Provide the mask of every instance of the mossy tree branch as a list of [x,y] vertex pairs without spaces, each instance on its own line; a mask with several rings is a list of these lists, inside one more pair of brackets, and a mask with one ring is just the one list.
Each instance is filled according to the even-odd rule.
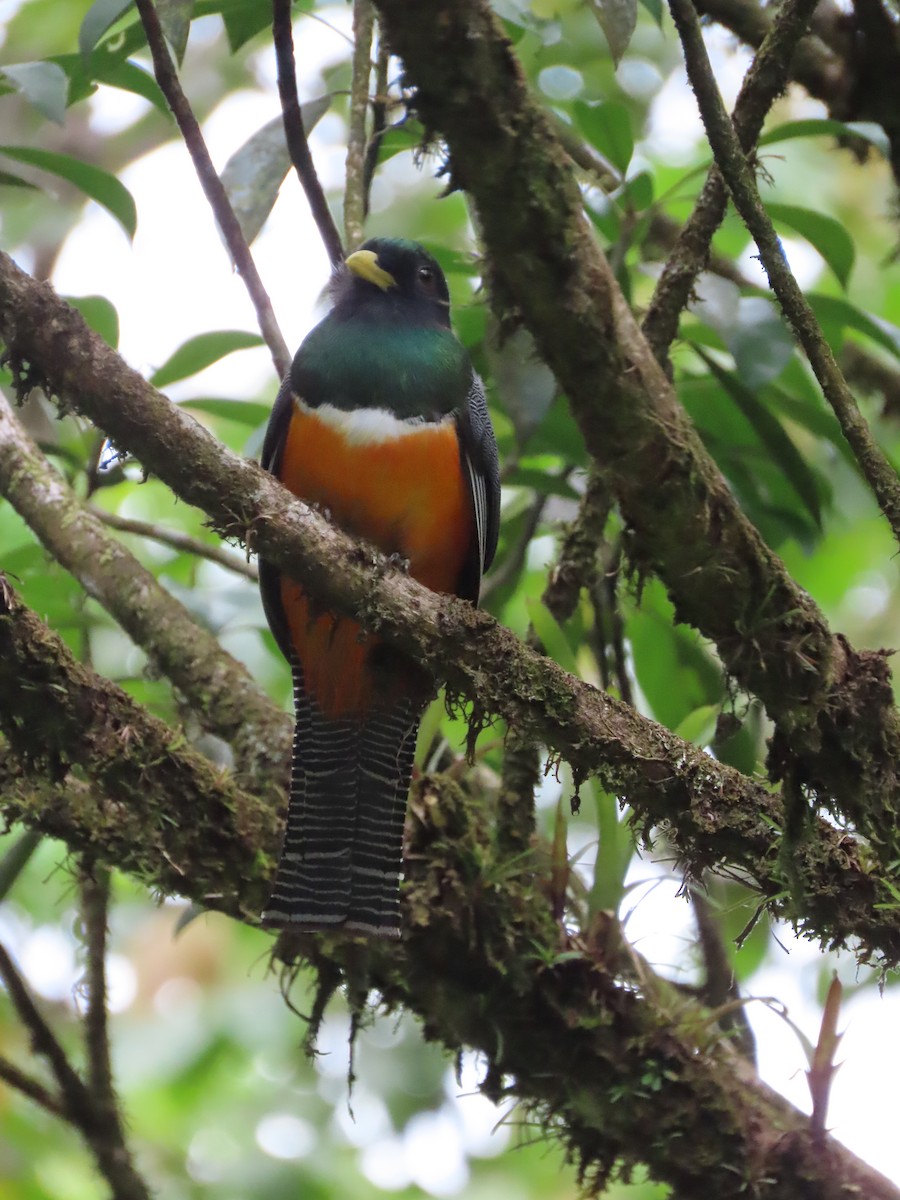
[[246,668],[223,650],[215,637],[196,622],[186,608],[105,528],[101,518],[76,496],[31,440],[4,398],[0,395],[0,494],[12,504],[53,557],[103,606],[191,706],[202,726],[233,745],[237,770],[261,789],[276,781],[280,793],[292,737],[291,722],[258,687]]
[[[436,596],[403,575],[372,577],[371,560],[356,544],[296,502],[309,559],[322,559],[319,595],[350,597],[366,623],[405,629],[401,644],[432,670],[447,675],[452,686],[475,695],[486,709],[498,711],[527,739],[547,745],[569,759],[577,776],[596,775],[609,793],[627,797],[642,828],[664,825],[688,872],[695,876],[721,863],[743,872],[769,901],[772,914],[786,917],[805,933],[832,947],[857,938],[861,956],[880,955],[888,965],[900,962],[900,916],[892,905],[890,883],[882,881],[862,849],[823,820],[814,820],[792,857],[793,896],[785,895],[780,836],[787,820],[779,797],[628,707],[563,671],[465,603]],[[33,825],[169,891],[186,891],[210,906],[254,916],[261,908],[279,826],[270,803],[240,790],[196,754],[182,747],[180,736],[146,714],[118,688],[75,661],[59,639],[19,603],[7,587],[0,624],[0,724],[17,759],[57,780],[76,762],[93,782],[92,790],[76,789],[49,802],[42,792],[7,785],[6,815]],[[223,863],[241,884],[225,905],[219,878]],[[248,909],[235,906],[234,895],[254,897]]]
[[[404,1005],[421,1016],[428,1034],[453,1049],[471,1045],[484,1051],[489,1063],[488,1090],[510,1075],[512,1094],[561,1122],[561,1135],[590,1182],[600,1184],[618,1164],[647,1163],[654,1175],[690,1192],[704,1183],[725,1200],[744,1196],[764,1178],[772,1200],[795,1200],[801,1179],[827,1200],[855,1187],[874,1200],[897,1200],[899,1192],[836,1143],[814,1138],[806,1118],[760,1083],[716,1031],[715,1018],[662,980],[630,953],[606,917],[583,937],[570,939],[553,919],[536,862],[528,853],[514,857],[492,837],[494,808],[484,797],[434,776],[414,799],[404,904],[407,936],[402,946],[310,937],[281,941],[279,953],[292,959],[301,953],[333,979],[336,967],[363,994],[375,986],[389,1005]],[[7,815],[33,821],[99,860],[106,859],[150,883],[253,922],[277,837],[269,810],[236,789],[113,685],[90,673],[6,590],[0,624],[0,691],[15,707],[0,707],[10,745],[29,762],[7,808]],[[842,905],[851,897],[862,900],[857,911],[900,946],[900,919],[837,833],[823,823],[822,836],[833,844],[809,885]],[[27,807],[28,769],[64,771],[76,761],[92,782],[40,794],[38,809]],[[778,800],[757,788],[755,800],[764,807],[754,827],[770,864],[778,860]],[[684,822],[728,823],[727,805],[684,810]],[[707,759],[711,774],[737,775]]]
[[[565,391],[590,453],[606,476],[630,531],[628,551],[633,561],[656,572],[668,588],[679,619],[694,625],[714,641],[726,668],[746,690],[760,697],[782,735],[772,770],[795,766],[803,783],[825,804],[836,804],[872,836],[887,863],[895,858],[900,782],[893,765],[900,750],[900,729],[883,662],[853,653],[842,639],[833,637],[809,596],[797,586],[742,513],[675,396],[637,324],[588,226],[570,160],[533,97],[508,41],[485,0],[434,0],[411,11],[402,0],[377,0],[387,38],[404,63],[408,85],[416,87],[416,107],[428,127],[446,138],[454,181],[470,193],[488,253],[493,303],[503,312],[520,316]],[[851,729],[862,739],[850,748]]]

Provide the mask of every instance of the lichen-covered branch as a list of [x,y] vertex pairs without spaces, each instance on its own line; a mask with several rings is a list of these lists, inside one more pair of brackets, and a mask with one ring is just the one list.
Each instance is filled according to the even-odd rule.
[[[881,955],[889,965],[900,961],[900,913],[892,904],[890,882],[884,883],[862,849],[823,820],[811,821],[806,837],[794,847],[792,866],[793,896],[785,896],[780,839],[786,820],[779,797],[609,696],[572,677],[468,605],[436,596],[402,575],[372,584],[371,565],[345,536],[311,515],[312,546],[371,625],[379,613],[408,628],[403,645],[434,670],[445,669],[453,687],[470,690],[486,708],[499,710],[526,737],[552,747],[569,759],[577,775],[596,774],[609,793],[627,796],[639,824],[647,830],[663,823],[687,870],[695,875],[720,863],[743,872],[770,901],[772,911],[830,946],[858,938],[861,956]],[[279,824],[270,805],[238,789],[117,688],[75,661],[63,643],[5,589],[0,616],[0,727],[19,762],[57,778],[77,763],[94,786],[47,795],[13,779],[4,782],[7,816],[36,826],[157,886],[253,919],[260,910]],[[227,897],[221,895],[221,865],[227,864],[233,881]]]
[[291,722],[256,685],[246,668],[225,652],[214,636],[197,624],[186,608],[143,567],[123,544],[108,533],[98,515],[82,503],[30,439],[4,398],[0,395],[0,494],[12,504],[51,554],[97,600],[148,655],[154,666],[176,687],[196,713],[202,725],[233,745],[238,771],[259,788],[276,780],[281,789],[290,748]]
[[368,203],[365,161],[368,141],[366,127],[370,101],[371,56],[374,26],[374,10],[370,0],[353,0],[353,31],[354,43],[344,190],[344,240],[349,250],[357,249],[364,239],[364,226]]

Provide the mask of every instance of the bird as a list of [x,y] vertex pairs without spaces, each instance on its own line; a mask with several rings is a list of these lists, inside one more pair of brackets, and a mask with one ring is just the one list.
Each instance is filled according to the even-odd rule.
[[[457,595],[477,605],[482,576],[493,560],[498,540],[500,497],[498,453],[483,386],[468,353],[451,329],[449,289],[437,260],[416,241],[378,237],[351,253],[331,277],[331,309],[303,340],[273,405],[260,463],[295,495],[329,516],[341,529],[408,563],[409,575],[435,592]],[[272,893],[261,919],[264,925],[304,932],[340,932],[399,938],[404,825],[418,726],[434,686],[424,671],[379,636],[365,633],[357,622],[322,609],[300,584],[261,558],[259,572],[263,608],[275,641],[292,668],[295,726],[286,829]]]

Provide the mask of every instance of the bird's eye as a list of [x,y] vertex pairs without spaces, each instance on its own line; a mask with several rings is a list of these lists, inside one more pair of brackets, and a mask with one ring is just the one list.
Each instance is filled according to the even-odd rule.
[[435,273],[433,269],[427,266],[419,267],[418,274],[418,280],[421,286],[427,291],[433,291],[435,287],[436,283]]

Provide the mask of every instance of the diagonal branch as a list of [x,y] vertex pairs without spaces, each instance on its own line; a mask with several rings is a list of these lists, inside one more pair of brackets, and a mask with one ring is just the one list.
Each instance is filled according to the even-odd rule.
[[185,533],[179,529],[121,516],[117,513],[92,506],[90,511],[105,525],[118,531],[154,541],[177,550],[214,563],[254,583],[258,582],[258,569],[254,563],[227,550],[215,543],[206,542]]
[[900,480],[895,469],[873,438],[807,302],[788,265],[781,244],[762,203],[752,171],[743,152],[737,134],[724,107],[709,62],[693,0],[670,0],[670,7],[684,50],[688,77],[695,94],[713,153],[727,184],[737,210],[756,243],[765,272],[798,342],[802,346],[825,396],[838,419],[846,439],[898,542],[900,542]]
[[189,612],[122,544],[107,532],[98,514],[83,504],[37,448],[0,395],[0,494],[10,502],[50,553],[101,604],[193,707],[202,725],[233,745],[238,770],[261,787],[270,786],[274,777],[281,788],[291,737],[290,721],[259,688],[245,667],[223,651],[215,637],[197,623]]
[[273,0],[273,38],[275,46],[278,80],[286,138],[291,159],[310,206],[311,212],[333,268],[337,268],[343,260],[344,252],[339,232],[332,216],[309,149],[297,92],[291,12],[293,0]]
[[[642,323],[643,331],[661,364],[667,360],[669,347],[677,334],[679,318],[687,304],[698,275],[707,264],[712,237],[725,216],[728,192],[718,166],[712,165],[691,216],[680,231],[658,282]],[[743,82],[736,102],[732,120],[742,148],[749,153],[755,145],[770,107],[785,88],[793,52],[820,0],[788,0],[780,8]]]
[[[406,632],[402,645],[436,672],[445,667],[452,686],[477,696],[485,709],[500,712],[524,737],[562,752],[581,776],[596,774],[610,793],[627,797],[642,828],[663,824],[688,870],[695,875],[722,862],[745,873],[771,902],[771,909],[831,946],[857,937],[863,956],[880,952],[888,963],[900,962],[900,913],[892,903],[892,891],[847,837],[823,819],[811,821],[808,837],[795,847],[792,867],[799,891],[796,902],[785,894],[780,849],[785,817],[780,798],[619,702],[565,672],[464,602],[436,596],[403,575],[372,577],[370,555],[297,502],[298,519],[286,523],[296,531],[306,526],[304,561],[329,605],[338,595],[371,625],[375,612]],[[268,804],[239,790],[118,688],[77,662],[59,639],[18,602],[7,587],[0,612],[0,726],[16,758],[57,778],[76,763],[95,785],[48,798],[42,791],[30,792],[27,778],[5,782],[7,817],[32,824],[133,873],[168,892],[175,891],[250,920],[260,911],[277,837],[277,822]],[[223,893],[223,863],[230,881]]]
[[[83,319],[44,285],[36,284],[0,252],[0,324],[19,385],[24,388],[22,361],[41,371],[48,389],[103,427],[118,445],[133,452],[185,501],[203,508],[223,535],[247,540],[334,610],[358,617],[367,628],[381,631],[435,674],[560,751],[584,774],[602,769],[606,747],[618,761],[626,731],[604,711],[590,737],[576,732],[582,696],[589,709],[598,702],[592,689],[555,695],[554,664],[523,651],[516,639],[467,604],[441,599],[404,576],[392,575],[390,586],[369,568],[371,555],[313,513],[262,470],[222,447],[190,416],[161,396],[85,326]],[[843,674],[820,715],[821,733],[803,761],[854,816],[886,862],[896,859],[898,791],[893,765],[900,757],[900,736],[883,654],[858,654],[842,639],[834,639],[834,653],[840,656]],[[812,671],[809,641],[775,639],[783,659],[797,654],[802,671]],[[830,641],[824,622],[809,598],[787,581],[803,616],[811,617]],[[777,748],[783,756],[798,754],[804,726],[794,725],[791,745]],[[717,587],[714,602],[722,608],[730,601],[730,589]],[[658,782],[637,768],[631,779],[658,786]],[[609,790],[618,795],[631,786],[622,776]],[[785,630],[797,629],[795,613],[783,616]],[[656,758],[640,741],[638,760]],[[764,622],[757,635],[772,640],[772,632]],[[625,725],[639,718],[623,705]],[[707,551],[714,573],[725,568]],[[756,637],[756,626],[752,622],[745,637]]]
[[[5,948],[0,944],[0,977],[18,1015],[29,1034],[34,1051],[48,1061],[59,1088],[56,1110],[81,1133],[94,1156],[99,1169],[109,1184],[114,1200],[151,1200],[148,1188],[136,1170],[119,1124],[111,1125],[95,1104],[93,1094],[70,1063],[62,1046],[41,1014],[29,990]],[[33,1099],[49,1108],[46,1100],[54,1100],[14,1067],[5,1071],[7,1078]]]
[[179,82],[153,0],[134,0],[143,25],[154,64],[154,74],[179,127],[202,188],[211,207],[234,264],[244,283],[255,309],[259,327],[269,349],[279,379],[285,375],[290,367],[291,357],[278,325],[270,300],[259,275],[239,223],[207,150],[199,125]]
[[[657,573],[672,596],[679,620],[693,624],[715,643],[725,668],[745,690],[760,697],[783,736],[773,770],[794,762],[804,783],[826,804],[837,804],[874,837],[886,863],[892,860],[900,807],[900,782],[892,766],[900,749],[900,723],[891,698],[884,660],[858,654],[830,633],[820,612],[745,518],[654,358],[584,217],[582,198],[571,168],[486,0],[438,0],[412,10],[403,0],[375,0],[390,46],[403,58],[407,85],[416,87],[415,105],[428,127],[446,137],[454,181],[470,193],[491,264],[492,301],[500,313],[522,318],[565,393],[590,453],[606,476],[629,530],[628,556],[639,568]],[[853,716],[865,694],[867,729]],[[848,729],[861,739],[854,748],[848,744]]]

